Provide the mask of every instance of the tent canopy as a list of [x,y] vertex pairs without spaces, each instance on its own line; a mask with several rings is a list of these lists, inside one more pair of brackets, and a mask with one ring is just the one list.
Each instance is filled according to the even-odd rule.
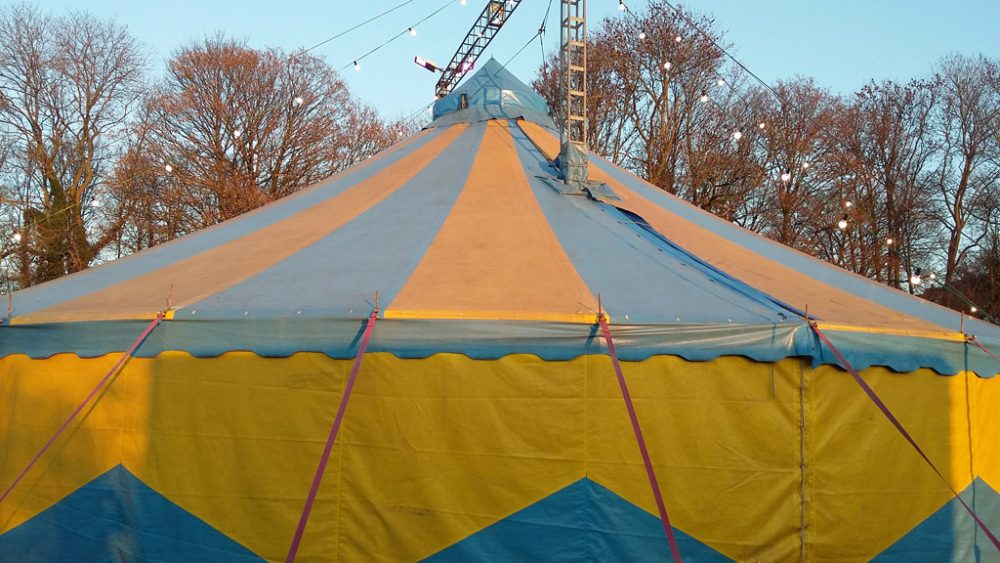
[[[142,355],[175,349],[211,357],[233,350],[249,350],[265,356],[283,356],[299,351],[320,351],[335,357],[351,357],[358,324],[370,311],[378,291],[382,323],[372,348],[415,358],[447,350],[486,359],[524,351],[549,359],[567,359],[591,351],[598,300],[625,342],[623,357],[634,360],[667,353],[701,361],[731,354],[769,361],[791,356],[811,356],[817,363],[830,362],[803,323],[804,310],[822,324],[858,366],[883,365],[902,372],[925,366],[946,374],[971,369],[986,377],[998,371],[992,360],[965,342],[960,314],[853,274],[762,237],[696,208],[592,154],[589,176],[602,185],[595,196],[568,195],[561,189],[551,162],[558,153],[558,138],[544,100],[492,59],[462,86],[434,106],[435,119],[427,129],[343,173],[246,215],[119,260],[15,293],[0,352],[44,357],[64,351],[91,357],[122,349],[141,322],[168,308],[168,322],[143,348]],[[993,346],[1000,341],[1000,327],[965,318],[964,331]]]

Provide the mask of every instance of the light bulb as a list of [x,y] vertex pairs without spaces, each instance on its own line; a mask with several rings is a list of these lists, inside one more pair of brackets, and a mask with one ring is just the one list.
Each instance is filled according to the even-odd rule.
[[854,204],[851,201],[846,201],[844,206],[849,208]]
[[304,99],[300,96],[298,96],[293,99],[293,105],[298,106],[302,105],[304,103]]
[[242,131],[238,129],[233,132],[233,136],[235,139],[239,139],[240,135],[241,137]]
[[936,274],[933,272],[931,272],[928,276],[931,280],[935,280],[936,278]]
[[100,200],[95,198],[95,199],[91,201],[91,207],[97,208],[101,206],[102,205]]
[[667,70],[669,70],[672,66],[671,62],[667,61],[663,63],[663,68]]
[[922,284],[921,272],[922,274],[921,268],[916,268],[910,279],[911,284],[915,286]]
[[169,164],[165,164],[164,168],[167,173],[171,173],[173,171],[173,167]]
[[717,82],[718,86],[724,86],[725,84],[725,80],[720,78]]
[[626,11],[626,7],[624,3],[625,2],[620,1],[618,7],[619,10],[623,12]]
[[810,163],[808,162],[803,162],[802,167],[803,169],[807,169],[810,167]]
[[780,179],[784,182],[786,182],[790,181],[791,177],[791,176],[790,172],[786,171],[780,175]]
[[706,103],[709,101],[709,95],[708,97],[707,93],[703,92],[700,97],[701,102]]
[[894,239],[890,237],[886,239],[886,243],[887,245],[891,245],[894,243]]
[[354,61],[353,64],[354,68],[356,71],[360,71],[361,69],[361,65],[356,61]]
[[682,41],[682,37],[679,35],[678,34],[675,38],[675,43],[676,41],[678,43]]
[[409,30],[410,35],[414,37],[417,35],[416,29],[411,27]]
[[640,40],[644,40],[646,37],[646,35],[644,31],[640,31],[639,35],[638,36]]
[[847,220],[842,218],[838,223],[838,228],[841,230],[845,230],[848,226],[848,222]]
[[743,135],[741,131],[735,131],[733,134],[733,138],[738,141],[742,138]]
[[764,122],[760,122],[762,123],[759,123],[758,128],[762,130],[766,128],[766,124]]
[[972,313],[976,313],[978,310],[976,306],[971,306],[970,308],[970,312]]
[[21,242],[22,238],[22,237],[21,233],[15,233],[12,238],[14,242],[18,243]]

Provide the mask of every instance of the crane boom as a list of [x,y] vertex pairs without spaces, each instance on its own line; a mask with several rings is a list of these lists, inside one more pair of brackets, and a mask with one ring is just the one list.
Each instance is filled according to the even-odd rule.
[[467,73],[474,68],[476,60],[489,44],[497,33],[521,3],[521,0],[490,0],[485,7],[463,40],[451,61],[442,71],[442,75],[436,85],[435,93],[438,98],[448,95]]

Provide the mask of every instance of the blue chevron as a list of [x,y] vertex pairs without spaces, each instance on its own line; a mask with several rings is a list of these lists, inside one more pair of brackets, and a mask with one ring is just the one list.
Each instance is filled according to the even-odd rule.
[[[1000,562],[1000,553],[977,526],[972,518],[957,499],[952,499],[873,560],[878,563],[901,562],[927,563],[952,562]],[[967,502],[994,535],[1000,533],[1000,495],[983,480],[977,477],[960,495]]]
[[[427,561],[435,562],[502,561],[664,561],[670,559],[669,548],[659,519],[591,480],[584,478],[433,555]],[[684,533],[675,529],[679,550],[685,562],[730,561],[726,557]]]
[[92,562],[140,562],[203,561],[245,563],[263,561],[259,557],[180,507],[143,483],[119,464],[34,517],[0,536],[0,561],[61,563]]

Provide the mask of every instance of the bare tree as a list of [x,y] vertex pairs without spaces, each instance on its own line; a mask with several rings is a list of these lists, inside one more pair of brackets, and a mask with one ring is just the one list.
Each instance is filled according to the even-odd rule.
[[956,272],[969,252],[974,249],[984,240],[987,231],[974,224],[975,218],[970,212],[970,201],[986,198],[988,193],[999,188],[1000,172],[1000,96],[995,85],[999,62],[981,56],[974,59],[961,56],[951,56],[940,62],[937,75],[941,103],[935,119],[940,148],[935,176],[942,212],[940,220],[947,234],[947,246],[945,262],[945,283],[954,282]]
[[0,126],[13,145],[3,173],[4,204],[16,208],[19,218],[16,255],[19,285],[26,286],[86,268],[116,236],[122,221],[108,219],[101,211],[103,184],[118,150],[118,141],[124,134],[132,107],[141,92],[144,60],[134,39],[121,27],[80,13],[54,19],[28,6],[21,5],[0,10]]
[[367,157],[400,139],[407,131],[400,125],[384,122],[374,110],[355,101],[337,73],[322,60],[302,53],[287,55],[276,49],[257,50],[237,41],[216,36],[180,50],[169,62],[167,76],[147,98],[143,115],[133,133],[128,154],[118,163],[117,185],[121,198],[133,198],[122,210],[130,219],[120,246],[127,252],[146,247],[236,216],[287,195]]

